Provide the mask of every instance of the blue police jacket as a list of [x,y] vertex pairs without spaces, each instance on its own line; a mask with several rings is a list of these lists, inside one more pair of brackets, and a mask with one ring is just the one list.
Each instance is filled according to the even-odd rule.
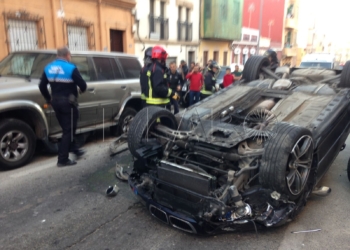
[[58,59],[48,64],[45,68],[39,86],[40,91],[47,101],[51,101],[51,97],[47,89],[47,84],[50,84],[53,97],[68,97],[72,94],[77,97],[78,94],[77,89],[77,85],[83,93],[86,90],[87,86],[86,82],[82,78],[78,70],[75,65],[69,62],[62,59]]

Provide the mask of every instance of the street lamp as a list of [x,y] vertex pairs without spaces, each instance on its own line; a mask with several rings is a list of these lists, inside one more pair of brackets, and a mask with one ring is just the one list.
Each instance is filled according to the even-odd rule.
[[257,55],[259,55],[260,49],[261,34],[262,28],[262,22],[263,8],[264,0],[260,0],[260,9],[259,24],[259,35],[258,39],[257,52],[256,50]]
[[254,3],[251,3],[248,8],[249,16],[249,29],[251,26],[251,18],[252,12],[254,12],[255,8],[255,7]]
[[271,26],[274,25],[274,20],[270,20],[268,23],[269,29],[269,37],[271,40]]

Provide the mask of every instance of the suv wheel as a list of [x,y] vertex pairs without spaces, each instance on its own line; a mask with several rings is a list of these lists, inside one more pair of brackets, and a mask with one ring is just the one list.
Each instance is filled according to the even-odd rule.
[[36,140],[35,135],[33,131],[30,126],[22,121],[14,119],[5,119],[0,124],[0,166],[7,169],[11,169],[19,167],[25,164],[30,161],[35,151],[36,145]]
[[137,112],[135,109],[128,107],[126,108],[125,108],[122,114],[119,119],[118,124],[117,126],[112,126],[110,129],[112,135],[115,136],[119,136],[125,133],[126,134],[129,130],[130,125],[135,116],[136,116]]

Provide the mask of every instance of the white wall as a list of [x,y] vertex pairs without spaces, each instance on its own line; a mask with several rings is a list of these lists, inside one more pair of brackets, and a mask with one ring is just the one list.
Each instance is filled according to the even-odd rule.
[[[190,16],[190,22],[192,22],[192,42],[179,41],[177,40],[178,28],[177,24],[178,20],[178,7],[177,0],[169,0],[165,7],[165,18],[169,18],[169,39],[157,41],[149,40],[149,24],[150,2],[149,0],[137,0],[136,9],[136,17],[139,21],[139,34],[140,38],[144,43],[144,45],[138,41],[137,31],[135,34],[135,54],[142,58],[143,58],[143,48],[145,48],[156,45],[161,45],[166,49],[170,57],[177,57],[177,61],[178,65],[181,59],[187,60],[188,51],[195,51],[196,61],[198,60],[197,49],[198,51],[199,35],[200,4],[200,0],[182,0],[178,2],[184,2],[191,3],[193,6]],[[155,10],[154,12],[155,16],[159,16],[160,12],[160,0],[155,0]],[[185,21],[186,15],[186,8],[182,7],[182,21]]]

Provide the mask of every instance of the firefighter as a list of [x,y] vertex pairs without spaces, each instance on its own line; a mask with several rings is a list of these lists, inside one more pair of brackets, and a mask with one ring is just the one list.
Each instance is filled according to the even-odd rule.
[[162,107],[169,108],[170,98],[179,99],[178,94],[168,86],[168,77],[166,73],[166,59],[168,55],[166,51],[160,46],[155,46],[152,50],[152,63],[147,67],[148,87],[145,92],[146,100],[146,105],[149,106],[153,106],[153,105]]
[[212,61],[208,66],[207,71],[204,76],[204,83],[201,92],[201,100],[213,94],[216,90],[216,80],[215,76],[219,69],[219,66],[216,61]]
[[[178,93],[179,92],[180,92],[182,87],[184,83],[184,81],[182,77],[182,74],[178,73],[176,66],[176,62],[174,61],[172,61],[169,65],[170,68],[169,71],[168,75],[169,79],[168,78],[169,87],[174,91]],[[180,113],[179,112],[179,105],[178,100],[171,98],[170,102],[172,106],[173,104],[174,110],[174,114]]]
[[279,67],[279,63],[278,61],[277,54],[274,50],[270,49],[268,49],[264,54],[264,56],[268,57],[268,58],[270,62],[270,67],[269,65],[271,71],[275,72],[276,68]]
[[145,94],[147,90],[148,86],[148,78],[147,74],[148,66],[152,64],[152,48],[154,47],[149,47],[145,50],[144,57],[144,65],[142,69],[141,68],[140,76],[141,94],[142,106],[145,107],[146,107],[146,98],[147,98]]

